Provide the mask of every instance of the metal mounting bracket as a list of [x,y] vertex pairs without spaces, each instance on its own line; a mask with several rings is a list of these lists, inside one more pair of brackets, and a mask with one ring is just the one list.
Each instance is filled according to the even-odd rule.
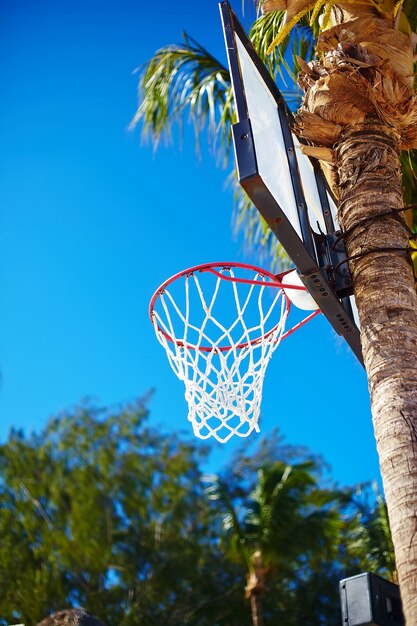
[[315,240],[318,260],[320,267],[327,272],[328,279],[333,289],[339,298],[344,298],[353,294],[353,288],[351,275],[347,263],[347,254],[343,239],[340,238],[340,230],[333,233],[315,235]]

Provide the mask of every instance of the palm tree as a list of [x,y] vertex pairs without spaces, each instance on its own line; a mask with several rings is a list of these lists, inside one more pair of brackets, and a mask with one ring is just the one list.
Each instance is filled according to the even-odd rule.
[[[411,220],[407,218],[406,203],[417,203],[417,139],[416,52],[417,0],[362,0],[345,2],[300,0],[269,0],[262,3],[265,14],[255,22],[251,35],[262,55],[271,52],[268,64],[274,75],[288,57],[279,46],[290,44],[299,48],[299,57],[310,50],[304,24],[309,23],[317,37],[314,50],[314,60],[308,63],[299,58],[302,68],[298,78],[305,95],[296,120],[296,131],[311,144],[306,152],[321,159],[331,176],[333,190],[338,200],[338,215],[347,248],[361,327],[361,342],[370,391],[373,420],[406,620],[409,626],[417,625],[417,556],[416,525],[417,495],[417,295],[409,245]],[[175,49],[181,60],[173,60],[171,47],[159,52],[141,74],[140,86],[144,96],[136,117],[158,136],[171,120],[182,116],[186,107],[190,108],[198,134],[207,123],[210,130],[224,129],[224,144],[227,149],[233,116],[227,71],[202,48],[186,39],[184,48]],[[243,203],[244,212],[249,215],[250,233],[264,238],[263,228],[254,227],[253,215],[247,203]]]
[[353,514],[347,516],[344,529],[345,535],[344,542],[349,564],[352,560],[356,565],[356,571],[372,572],[392,581],[398,582],[392,541],[386,504],[375,484],[371,490],[366,485],[356,490],[356,493],[352,494],[350,509],[353,509]]
[[335,554],[341,523],[339,515],[331,505],[335,503],[338,493],[328,490],[318,489],[314,475],[315,467],[313,461],[291,465],[277,461],[259,469],[257,473],[257,483],[246,501],[238,508],[229,483],[222,480],[217,476],[213,477],[207,491],[209,497],[219,503],[223,514],[222,524],[224,533],[223,539],[228,555],[244,567],[246,572],[245,597],[250,600],[253,626],[263,626],[263,600],[269,576],[278,570],[281,579],[295,578],[295,572],[307,562],[311,565],[322,558]]

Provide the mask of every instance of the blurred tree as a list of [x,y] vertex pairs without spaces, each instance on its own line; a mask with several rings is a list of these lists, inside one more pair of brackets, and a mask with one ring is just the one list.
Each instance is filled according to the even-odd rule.
[[346,525],[346,538],[345,543],[348,554],[349,563],[356,563],[357,571],[367,571],[375,573],[385,578],[397,583],[397,577],[394,552],[388,517],[387,507],[376,484],[371,486],[367,485],[360,486],[353,495],[353,513],[348,519]]
[[235,568],[225,560],[213,537],[212,511],[203,497],[198,463],[207,454],[204,449],[179,440],[174,434],[164,435],[145,426],[147,411],[143,401],[112,413],[88,405],[52,420],[41,434],[26,437],[20,432],[11,432],[8,442],[0,447],[0,623],[5,624],[21,621],[30,626],[48,614],[69,605],[82,605],[110,626],[122,625],[183,624],[239,624],[239,608],[241,604],[237,591],[240,581]]
[[7,442],[0,447],[0,625],[20,622],[30,626],[54,612],[80,604],[109,626],[250,626],[251,618],[243,592],[245,585],[255,611],[257,595],[262,595],[262,614],[265,625],[296,626],[339,625],[338,580],[368,564],[369,549],[378,552],[379,533],[370,532],[367,541],[357,540],[365,534],[360,521],[374,519],[363,500],[352,500],[350,490],[336,490],[325,476],[323,463],[306,449],[285,444],[276,432],[261,440],[255,450],[244,445],[216,480],[211,479],[211,500],[207,495],[207,480],[200,467],[207,458],[207,448],[148,427],[146,400],[112,411],[86,405],[51,420],[40,435],[12,431]]
[[[246,572],[246,598],[250,599],[253,626],[263,626],[264,622],[285,624],[300,623],[292,621],[287,602],[298,588],[300,582],[314,590],[315,601],[309,606],[310,616],[303,624],[319,624],[323,611],[315,579],[324,562],[330,570],[338,549],[342,519],[336,507],[344,493],[331,489],[318,488],[316,476],[320,468],[312,461],[290,465],[281,461],[274,461],[258,469],[256,485],[248,494],[243,488],[236,492],[236,485],[217,476],[213,476],[207,490],[209,497],[220,504],[223,512],[223,542],[231,559],[241,564]],[[264,612],[264,599],[268,583],[275,590],[271,596],[274,603]],[[333,604],[331,619],[325,624],[338,623],[338,612]],[[242,496],[239,501],[236,496],[239,492]]]

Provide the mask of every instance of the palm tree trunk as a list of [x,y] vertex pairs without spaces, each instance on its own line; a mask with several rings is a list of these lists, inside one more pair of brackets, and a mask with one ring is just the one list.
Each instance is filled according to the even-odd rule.
[[408,233],[396,210],[403,206],[403,196],[400,173],[398,138],[394,132],[375,119],[359,125],[347,127],[335,150],[340,198],[339,218],[345,237],[349,256],[363,255],[349,261],[361,326],[361,340],[370,393],[374,427],[395,552],[399,580],[407,626],[417,625],[417,322],[417,298],[412,268],[405,252],[383,250],[388,248],[407,249]]
[[265,588],[263,559],[261,550],[256,550],[252,556],[252,564],[253,568],[247,575],[247,584],[245,588],[245,597],[250,599],[251,610],[253,626],[263,626],[264,622],[263,617],[263,608],[262,599]]
[[263,626],[264,623],[263,616],[262,602],[261,595],[256,593],[251,593],[250,600],[252,618],[253,626]]

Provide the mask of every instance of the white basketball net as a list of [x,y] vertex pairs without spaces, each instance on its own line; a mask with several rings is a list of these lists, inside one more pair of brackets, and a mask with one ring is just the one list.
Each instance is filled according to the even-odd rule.
[[188,404],[188,418],[197,437],[206,439],[212,436],[222,443],[234,435],[246,437],[253,431],[259,432],[258,422],[264,377],[269,360],[282,339],[290,303],[281,289],[273,286],[270,279],[259,273],[253,271],[248,279],[247,267],[244,276],[251,284],[241,282],[241,268],[231,267],[222,267],[217,270],[194,271],[187,275],[182,275],[173,282],[161,288],[155,301],[151,315],[157,338],[166,350],[171,367],[177,376],[185,385],[185,397]]

